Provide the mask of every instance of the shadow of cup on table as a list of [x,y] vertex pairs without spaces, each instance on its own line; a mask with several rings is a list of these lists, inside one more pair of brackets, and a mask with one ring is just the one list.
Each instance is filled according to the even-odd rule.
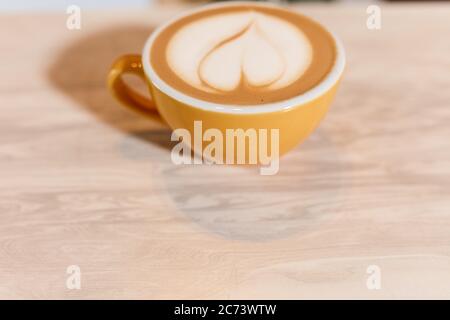
[[294,235],[305,237],[311,236],[336,219],[343,204],[343,186],[346,167],[336,145],[326,131],[318,129],[301,145],[280,159],[280,169],[277,174],[269,176],[260,175],[258,167],[252,166],[248,167],[228,165],[173,165],[162,172],[167,191],[178,211],[203,229],[227,239],[260,242],[288,238]]
[[[142,141],[154,144],[164,149],[171,149],[173,144],[170,140],[171,130],[159,125],[148,130],[149,120],[122,107],[107,89],[106,80],[111,65],[119,56],[129,53],[140,53],[146,40],[156,26],[134,25],[119,25],[114,27],[100,30],[85,36],[78,37],[69,45],[56,54],[56,57],[48,68],[47,75],[51,83],[60,91],[74,100],[80,106],[104,123]],[[130,77],[124,79],[143,94],[148,95],[147,89],[142,81],[136,77]]]

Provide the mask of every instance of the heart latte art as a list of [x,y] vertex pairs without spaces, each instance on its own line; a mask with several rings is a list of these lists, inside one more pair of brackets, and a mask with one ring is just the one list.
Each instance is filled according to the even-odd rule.
[[332,41],[327,32],[318,25],[304,17],[284,10],[268,7],[241,5],[203,11],[180,20],[164,29],[157,38],[151,50],[152,65],[160,77],[169,84],[185,94],[208,101],[229,104],[260,104],[284,100],[300,94],[318,84],[330,69],[333,62],[334,49]]
[[223,91],[227,92],[235,90],[241,85],[247,85],[251,87],[264,87],[267,91],[285,87],[300,78],[310,63],[312,52],[310,42],[302,32],[293,25],[279,18],[255,12],[250,11],[224,14],[196,21],[186,26],[174,35],[170,41],[166,53],[169,66],[184,81],[201,90],[212,92]]

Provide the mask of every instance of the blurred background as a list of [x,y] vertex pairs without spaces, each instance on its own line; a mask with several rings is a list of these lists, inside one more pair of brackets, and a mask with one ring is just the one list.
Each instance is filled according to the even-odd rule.
[[[27,0],[16,0],[14,1],[4,1],[0,2],[0,11],[12,11],[35,10],[64,10],[67,6],[75,4],[86,9],[92,9],[122,7],[142,7],[157,3],[170,3],[193,2],[208,2],[201,0],[122,0],[98,0],[94,1],[86,0],[47,0],[43,1]],[[291,0],[287,1],[273,0],[270,2],[330,2],[353,3],[362,3],[379,2],[383,0]]]

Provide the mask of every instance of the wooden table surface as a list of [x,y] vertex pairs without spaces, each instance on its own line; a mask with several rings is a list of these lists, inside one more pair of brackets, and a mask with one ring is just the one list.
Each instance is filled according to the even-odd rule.
[[[154,27],[185,8],[179,7],[153,7],[147,10],[82,11],[82,30],[67,30],[65,12],[0,15],[0,298],[193,298],[450,298],[450,40],[450,6],[444,3],[429,5],[393,5],[382,7],[382,29],[376,31],[366,29],[366,6],[299,6],[300,10],[325,23],[342,38],[348,54],[348,69],[332,108],[318,130],[303,144],[282,159],[279,173],[274,176],[260,176],[257,169],[228,166],[175,166],[170,159],[170,130],[120,107],[105,88],[105,78],[109,65],[120,54],[140,51],[144,41]],[[81,269],[81,290],[66,288],[67,268],[75,264]],[[378,266],[381,276],[381,290],[369,290],[366,284],[372,265]]]

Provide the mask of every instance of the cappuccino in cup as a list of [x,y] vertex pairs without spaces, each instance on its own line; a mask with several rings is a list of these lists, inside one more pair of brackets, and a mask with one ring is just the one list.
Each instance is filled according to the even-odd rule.
[[[124,105],[153,119],[168,124],[196,154],[204,158],[214,158],[215,163],[241,163],[233,160],[235,155],[243,154],[244,163],[256,162],[262,164],[272,162],[304,140],[317,126],[327,111],[335,94],[345,66],[345,55],[343,47],[336,37],[315,21],[295,11],[266,3],[250,2],[228,2],[204,6],[179,16],[157,28],[147,40],[141,54],[124,55],[115,61],[108,75],[108,84],[112,92]],[[146,97],[141,95],[123,81],[122,76],[130,73],[140,76],[148,84],[150,95]],[[219,143],[223,137],[244,136],[241,140],[228,139],[225,145]],[[271,150],[269,156],[260,150]]]

